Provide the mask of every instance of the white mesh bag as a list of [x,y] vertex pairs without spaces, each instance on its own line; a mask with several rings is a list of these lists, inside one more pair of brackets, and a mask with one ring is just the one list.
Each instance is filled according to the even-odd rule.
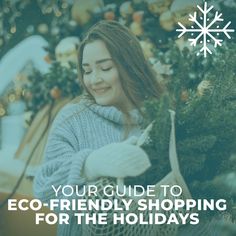
[[[115,193],[113,196],[109,197],[105,195],[103,190],[105,186],[110,185],[116,188],[117,184],[121,184],[119,180],[117,183],[113,180],[108,178],[101,178],[92,184],[98,188],[97,196],[85,196],[86,199],[108,199],[112,200],[117,199],[120,207],[124,206],[121,199],[128,199],[132,198],[133,200],[130,207],[128,211],[116,211],[114,210],[106,211],[107,215],[107,224],[85,224],[85,219],[82,220],[82,235],[85,236],[145,236],[143,235],[152,236],[172,236],[176,234],[178,229],[178,224],[139,224],[131,225],[126,223],[124,224],[113,224],[113,213],[119,214],[124,212],[125,216],[131,213],[135,213],[136,215],[143,214],[144,216],[144,220],[148,221],[150,214],[159,213],[163,213],[168,217],[171,213],[184,213],[187,211],[183,208],[178,210],[178,212],[175,212],[175,210],[165,211],[161,210],[157,212],[148,210],[142,211],[138,210],[137,198],[130,196],[126,195],[122,197],[119,196]],[[171,121],[171,130],[169,146],[169,158],[171,170],[166,176],[155,185],[155,198],[160,200],[169,199],[174,201],[176,199],[188,199],[192,197],[183,178],[180,172],[176,151],[175,132],[174,120],[175,112],[170,109]],[[169,190],[164,198],[164,193],[163,188],[160,188],[160,185],[170,185],[168,186],[179,185],[182,189],[182,193],[178,198],[168,194]],[[91,211],[87,212],[90,216],[94,213],[102,213],[95,210]],[[147,199],[152,197],[141,197]]]

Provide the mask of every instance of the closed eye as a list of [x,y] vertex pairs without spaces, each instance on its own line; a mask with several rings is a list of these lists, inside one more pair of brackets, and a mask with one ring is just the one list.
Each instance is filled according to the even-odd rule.
[[109,68],[102,68],[102,71],[108,71],[112,69],[112,67],[107,67]]
[[[108,71],[112,69],[114,67],[111,66],[109,67],[100,68],[100,70],[104,71]],[[93,72],[91,71],[93,70],[87,70],[86,72],[86,69],[83,69],[83,74],[87,75]]]
[[91,73],[93,71],[84,71],[83,74],[87,74],[86,75]]
[[82,74],[90,74],[92,71],[90,68],[82,68]]

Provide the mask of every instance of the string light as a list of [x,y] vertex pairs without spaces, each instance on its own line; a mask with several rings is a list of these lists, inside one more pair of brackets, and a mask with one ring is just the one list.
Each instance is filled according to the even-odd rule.
[[60,17],[62,14],[58,9],[55,13],[56,18],[57,17]]
[[16,33],[16,26],[12,26],[10,30],[10,31],[12,34]]
[[61,9],[65,9],[69,6],[68,5],[65,1],[64,3],[62,3],[61,7],[63,8]]

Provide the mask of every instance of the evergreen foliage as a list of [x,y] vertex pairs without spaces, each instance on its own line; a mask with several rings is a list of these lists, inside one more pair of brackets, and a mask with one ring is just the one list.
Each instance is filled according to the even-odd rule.
[[[235,206],[236,202],[236,183],[229,183],[229,179],[233,180],[233,177],[236,170],[236,159],[233,155],[236,150],[236,124],[235,120],[236,114],[236,46],[234,43],[226,45],[226,50],[219,50],[214,57],[204,58],[193,56],[193,52],[186,50],[182,52],[178,49],[174,47],[162,55],[162,60],[171,64],[173,71],[171,78],[166,78],[166,86],[169,92],[162,97],[159,101],[147,101],[145,105],[145,109],[147,117],[147,124],[155,120],[154,126],[150,135],[151,140],[143,147],[148,153],[152,163],[152,167],[146,173],[135,179],[128,179],[126,184],[154,184],[166,175],[170,170],[168,151],[169,145],[170,121],[168,111],[169,108],[176,110],[176,135],[177,149],[181,172],[186,181],[190,191],[194,198],[212,198],[216,199],[223,198]],[[206,86],[200,94],[199,85],[202,81],[209,81],[209,86]],[[183,90],[187,96],[183,100]]]
[[39,71],[33,68],[33,73],[29,77],[29,83],[26,84],[25,91],[26,95],[27,103],[28,110],[32,111],[34,116],[43,106],[52,102],[57,99],[64,97],[69,97],[73,98],[79,95],[82,91],[79,85],[77,72],[75,64],[70,63],[68,67],[61,66],[59,62],[54,61],[51,66],[49,72],[44,75]]

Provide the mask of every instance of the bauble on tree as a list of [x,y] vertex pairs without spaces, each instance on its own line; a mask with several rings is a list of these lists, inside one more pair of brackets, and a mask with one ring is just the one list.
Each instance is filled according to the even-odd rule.
[[101,9],[105,6],[104,5],[102,0],[95,0],[97,1],[91,0],[75,0],[71,10],[71,15],[73,20],[77,22],[80,26],[82,26],[86,24],[91,20],[92,16],[92,15],[97,9]]
[[61,90],[56,86],[54,87],[50,90],[50,94],[53,99],[55,99],[55,100],[60,98],[61,96]]
[[79,38],[75,37],[68,37],[61,40],[56,47],[55,50],[56,59],[62,66],[69,67],[69,62],[71,62],[75,64],[77,64],[78,53],[78,49],[80,41]]

